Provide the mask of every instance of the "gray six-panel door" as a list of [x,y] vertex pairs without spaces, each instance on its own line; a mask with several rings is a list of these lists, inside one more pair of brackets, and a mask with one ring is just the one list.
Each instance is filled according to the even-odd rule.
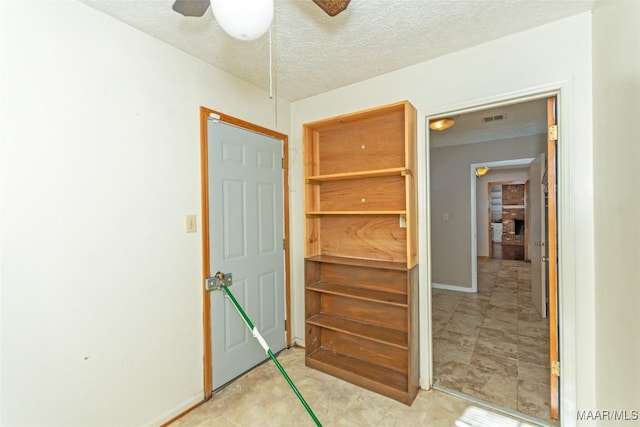
[[[283,192],[282,141],[277,139],[212,119],[208,123],[210,258],[210,272],[232,273],[233,283],[230,290],[275,353],[285,347],[285,318],[283,228]],[[215,390],[269,357],[254,338],[223,291],[211,291],[212,384]]]

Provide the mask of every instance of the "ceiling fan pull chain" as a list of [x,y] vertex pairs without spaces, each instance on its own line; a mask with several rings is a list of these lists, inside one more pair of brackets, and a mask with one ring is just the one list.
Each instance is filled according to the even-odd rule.
[[273,19],[271,25],[269,29],[269,93],[270,91],[269,99],[273,99],[275,96],[274,109],[274,113],[275,125],[277,129],[278,123],[278,111],[277,88],[277,81],[274,81],[274,73],[273,50],[273,40],[274,34],[276,30],[276,21],[275,4],[274,0],[274,8]]
[[269,94],[270,92],[269,98],[272,99],[273,97],[273,66],[272,45],[272,30],[273,24],[269,29]]

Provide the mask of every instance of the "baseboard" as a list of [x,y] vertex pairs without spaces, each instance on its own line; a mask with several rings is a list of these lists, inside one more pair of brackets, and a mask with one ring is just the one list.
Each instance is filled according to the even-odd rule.
[[204,403],[203,396],[204,398],[204,390],[202,393],[193,397],[169,411],[144,425],[151,427],[154,426],[160,426],[164,427],[169,425],[198,407]]
[[459,292],[472,293],[477,293],[470,287],[465,287],[453,285],[443,284],[432,282],[432,288]]

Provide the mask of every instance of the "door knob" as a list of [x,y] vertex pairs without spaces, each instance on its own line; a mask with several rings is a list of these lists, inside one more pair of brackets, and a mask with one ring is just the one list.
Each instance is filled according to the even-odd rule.
[[549,260],[549,258],[545,256],[542,257],[542,262],[548,262]]
[[232,286],[232,274],[228,273],[216,272],[214,276],[205,279],[205,290],[210,291],[221,290],[223,285],[228,286]]

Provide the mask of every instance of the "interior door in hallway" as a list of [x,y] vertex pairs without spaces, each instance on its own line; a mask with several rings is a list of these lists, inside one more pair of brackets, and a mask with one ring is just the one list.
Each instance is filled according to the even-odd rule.
[[530,233],[533,247],[530,254],[531,264],[531,297],[534,305],[542,317],[547,317],[547,290],[546,263],[542,261],[546,253],[546,219],[545,196],[543,184],[546,166],[546,156],[542,152],[530,166],[530,181],[529,185],[530,197]]
[[558,191],[557,174],[557,146],[558,142],[557,111],[557,101],[555,96],[547,99],[547,120],[548,128],[546,181],[547,205],[547,233],[546,258],[548,273],[548,301],[550,340],[549,346],[550,350],[550,392],[551,396],[550,407],[552,418],[558,419],[559,415],[559,359],[558,296],[558,285],[557,274],[559,261],[557,247],[557,195]]
[[[285,296],[284,257],[282,140],[248,130],[210,118],[208,122],[208,176],[210,272],[233,273],[233,283],[230,290],[275,353],[285,348]],[[221,290],[211,292],[211,348],[213,389],[219,388],[269,357],[247,328],[228,297]]]

